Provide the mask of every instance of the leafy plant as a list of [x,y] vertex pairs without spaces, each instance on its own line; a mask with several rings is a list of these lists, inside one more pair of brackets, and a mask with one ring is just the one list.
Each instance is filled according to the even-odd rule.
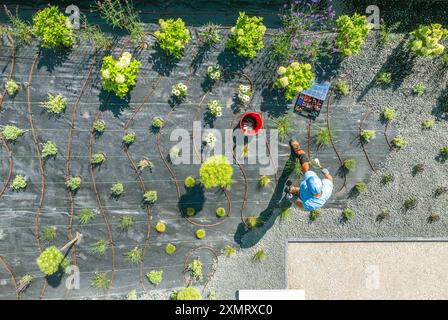
[[218,207],[215,212],[215,213],[218,218],[222,218],[226,216],[226,212],[225,208],[221,207]]
[[383,222],[381,221],[386,220],[390,218],[390,214],[388,209],[382,209],[380,215],[379,213],[376,219],[379,222]]
[[315,221],[320,215],[321,214],[321,210],[318,209],[310,211],[309,218],[311,221]]
[[280,212],[280,219],[283,221],[289,218],[291,214],[291,208],[282,208]]
[[41,106],[49,112],[53,114],[60,114],[65,111],[66,108],[68,104],[67,98],[60,94],[56,95],[53,95],[49,92],[47,100],[41,103]]
[[208,106],[209,112],[213,117],[221,117],[222,115],[222,107],[219,101],[217,100],[211,100],[208,102]]
[[95,214],[93,210],[88,208],[84,208],[80,211],[79,215],[79,219],[80,223],[84,225],[89,223],[95,216]]
[[228,257],[232,256],[236,251],[235,247],[234,247],[230,245],[229,245],[227,246],[226,246],[224,250],[224,255],[225,253],[226,257]]
[[106,123],[102,120],[95,120],[93,124],[93,130],[98,134],[103,134],[106,128]]
[[246,225],[251,229],[256,228],[260,223],[259,218],[253,215],[250,215],[250,216],[246,218]]
[[417,164],[413,167],[412,172],[412,173],[415,177],[415,175],[424,171],[424,164],[420,163],[421,164]]
[[18,191],[26,189],[26,188],[28,184],[26,178],[22,175],[16,175],[12,182],[11,187],[14,191]]
[[42,157],[45,158],[50,157],[54,157],[56,156],[58,152],[58,148],[56,144],[53,142],[49,140],[43,144],[42,151]]
[[286,163],[285,164],[285,170],[286,170],[295,174],[299,177],[300,177],[303,175],[302,166],[299,159],[295,158],[296,159],[288,159]]
[[398,22],[386,27],[385,23],[381,23],[380,28],[380,39],[381,43],[385,46],[387,46],[393,43],[399,37],[394,33],[402,23]]
[[233,168],[226,157],[227,156],[221,155],[216,155],[208,158],[201,166],[199,172],[200,178],[200,182],[207,188],[219,187],[224,188],[229,188],[233,182],[232,178],[233,172]]
[[149,282],[154,285],[157,286],[162,282],[163,278],[163,273],[162,269],[161,271],[152,270],[146,274],[146,276]]
[[168,255],[171,255],[175,253],[176,249],[175,245],[174,245],[170,243],[169,242],[166,246],[165,251]]
[[260,262],[264,261],[267,257],[267,256],[264,250],[260,250],[258,251],[257,251],[253,257],[253,260]]
[[200,229],[196,230],[195,234],[198,239],[203,239],[206,235],[206,231],[203,229]]
[[9,79],[11,80],[8,80],[5,86],[5,88],[8,94],[11,96],[15,95],[18,92],[19,86],[13,79]]
[[337,82],[336,86],[336,90],[343,95],[346,96],[350,94],[351,90],[350,86],[348,85],[347,84],[345,81],[341,80],[342,81]]
[[221,66],[218,64],[217,64],[213,66],[209,66],[207,69],[207,75],[210,79],[214,81],[218,81],[221,77],[222,75]]
[[249,103],[253,94],[252,90],[250,85],[246,85],[240,84],[238,88],[238,97],[241,102],[246,104]]
[[5,6],[5,11],[8,16],[12,26],[8,33],[14,38],[16,42],[20,42],[26,44],[30,44],[32,40],[33,36],[33,29],[29,22],[21,19],[18,14],[18,7],[16,7],[16,13],[14,16]]
[[134,219],[132,216],[124,215],[119,218],[119,229],[124,232],[124,231],[128,231],[134,224]]
[[438,197],[448,192],[448,188],[443,186],[437,186],[434,191],[434,196],[437,197]]
[[74,43],[74,37],[72,29],[67,26],[67,18],[64,14],[60,12],[58,6],[50,6],[46,8],[38,11],[33,18],[33,31],[35,35],[41,39],[41,44],[43,48],[53,48],[61,46],[66,47],[71,47]]
[[290,100],[294,98],[296,94],[311,87],[315,76],[311,69],[311,64],[300,64],[294,60],[288,67],[280,66],[277,71],[278,79],[274,82],[274,86],[278,89],[284,90],[285,99]]
[[270,54],[273,59],[277,61],[284,61],[288,59],[292,53],[291,42],[291,38],[289,34],[285,32],[283,32],[279,34],[274,36],[271,49]]
[[110,191],[111,191],[111,195],[116,198],[120,197],[124,192],[124,187],[123,183],[117,182],[112,185]]
[[188,209],[187,207],[185,213],[187,217],[191,217],[195,215],[196,214],[196,210],[192,207],[188,207]]
[[195,279],[197,280],[201,280],[203,278],[202,263],[199,259],[194,259],[188,264],[187,269],[187,271],[189,271],[191,276]]
[[266,31],[266,27],[262,24],[263,18],[261,17],[251,17],[247,16],[245,12],[240,12],[237,20],[235,26],[231,28],[231,35],[229,39],[226,44],[226,48],[235,48],[238,55],[244,57],[252,59],[257,55],[257,51],[261,50],[264,46],[263,41],[263,37]]
[[97,166],[102,164],[106,161],[106,157],[104,153],[97,153],[92,156],[91,163],[92,164]]
[[133,290],[129,292],[126,297],[127,300],[138,300],[138,296],[136,290]]
[[196,288],[190,287],[185,287],[187,288],[183,288],[178,291],[173,293],[171,297],[174,300],[201,300],[202,298],[201,294]]
[[185,179],[184,183],[186,188],[191,188],[195,186],[196,185],[196,181],[193,176],[189,176]]
[[272,121],[275,128],[278,132],[278,136],[282,142],[283,141],[286,140],[293,132],[294,125],[291,119],[288,115],[284,115],[276,118]]
[[356,182],[354,186],[355,190],[359,193],[365,193],[369,190],[368,189],[367,185],[363,182]]
[[29,274],[25,274],[18,282],[18,289],[19,287],[22,292],[24,290],[30,285],[34,278],[33,276]]
[[111,55],[104,57],[101,69],[102,81],[102,87],[104,90],[114,92],[117,97],[124,98],[128,93],[131,87],[135,86],[138,73],[141,62],[133,58],[129,52],[124,52],[116,61]]
[[369,142],[376,137],[376,134],[374,130],[361,130],[360,134],[360,138],[364,141],[363,142],[367,143]]
[[141,171],[145,169],[146,168],[152,169],[153,168],[153,164],[150,160],[145,157],[139,161],[138,165],[138,169]]
[[157,196],[157,191],[153,190],[151,190],[146,192],[145,192],[143,197],[145,202],[151,204],[155,203],[156,202],[158,197]]
[[434,23],[427,26],[420,25],[418,29],[415,30],[410,33],[411,39],[408,46],[417,56],[424,57],[432,58],[436,56],[440,55],[444,52],[445,46],[438,42],[448,37],[448,30],[443,28],[441,24]]
[[209,46],[218,43],[221,39],[221,37],[219,31],[219,25],[214,24],[212,23],[208,23],[202,30],[198,32],[198,35],[201,42]]
[[216,291],[210,291],[208,294],[207,298],[210,300],[217,300]]
[[398,149],[402,149],[407,146],[407,142],[402,135],[397,135],[396,137],[392,139],[391,143],[394,148]]
[[344,169],[349,170],[347,171],[352,171],[357,168],[356,167],[357,164],[356,159],[346,159],[345,161],[344,159],[343,165]]
[[52,275],[58,271],[61,263],[64,257],[60,250],[54,246],[50,246],[43,251],[37,259],[36,262],[41,272],[48,276]]
[[158,129],[162,128],[164,124],[164,120],[160,117],[154,117],[152,120],[152,126],[157,129]]
[[321,129],[320,127],[315,137],[315,141],[319,148],[320,147],[324,146],[328,146],[331,144],[332,138],[332,134],[330,130],[326,127],[322,127]]
[[404,203],[404,207],[406,211],[409,210],[416,208],[417,204],[417,200],[413,197],[408,197],[410,198],[405,199]]
[[73,192],[78,190],[80,188],[81,184],[81,177],[77,176],[73,177],[74,176],[70,176],[66,181],[66,185],[67,189]]
[[427,130],[432,129],[435,125],[435,120],[433,119],[427,119],[425,120],[421,123],[422,129]]
[[189,30],[186,28],[185,23],[182,19],[179,18],[175,20],[173,19],[159,19],[160,29],[154,33],[159,42],[161,49],[165,51],[169,55],[173,56],[174,58],[179,59],[182,57],[185,46],[191,39]]
[[137,264],[141,262],[143,254],[142,249],[136,247],[127,252],[126,254],[126,258],[129,263],[133,264]]
[[440,215],[436,213],[431,213],[429,217],[428,218],[428,222],[431,223],[436,222],[440,220]]
[[355,213],[352,209],[348,208],[347,208],[342,211],[342,215],[345,221],[346,220],[350,220],[354,218],[355,217]]
[[382,85],[387,85],[391,83],[392,81],[392,74],[389,72],[380,72],[376,77],[375,79],[377,84]]
[[336,21],[337,29],[337,33],[336,46],[341,53],[345,56],[350,56],[354,54],[360,54],[361,46],[372,28],[372,25],[366,23],[366,16],[359,15],[357,12],[352,17],[345,15],[339,17]]
[[388,174],[383,175],[382,179],[382,183],[385,184],[389,183],[394,181],[394,175],[390,173]]
[[102,273],[96,272],[93,276],[91,282],[91,286],[99,291],[105,291],[107,290],[109,286],[111,281],[109,277],[108,277],[106,273]]
[[158,222],[157,223],[155,227],[156,231],[160,233],[164,233],[166,229],[166,227],[165,223],[164,223],[160,221]]
[[188,87],[184,84],[180,82],[177,84],[172,86],[172,93],[177,99],[181,100],[185,98],[188,94]]
[[57,231],[56,227],[52,226],[48,226],[44,228],[43,233],[43,238],[47,241],[54,241],[57,237]]
[[98,240],[90,246],[90,252],[100,256],[104,256],[108,248],[109,244],[110,243],[106,240],[104,239],[100,239]]
[[419,83],[415,85],[414,86],[412,90],[413,94],[414,94],[418,96],[420,96],[424,94],[426,90],[426,86],[424,84],[420,83]]
[[112,37],[102,32],[98,25],[91,25],[87,23],[87,19],[83,19],[82,25],[77,35],[78,35],[80,39],[93,42],[98,49],[102,50],[106,50],[112,48]]
[[395,119],[396,117],[396,113],[395,109],[394,109],[390,107],[385,107],[382,112],[382,116],[385,121],[389,122]]
[[440,156],[443,158],[448,158],[448,146],[443,146],[445,147],[442,147],[439,151]]
[[15,126],[11,125],[7,125],[2,128],[2,134],[5,139],[9,142],[13,142],[15,141],[25,133],[25,131]]
[[259,183],[260,187],[261,187],[265,188],[264,187],[268,186],[271,181],[270,177],[265,175],[263,176],[259,179]]
[[128,132],[123,136],[122,140],[124,144],[124,145],[129,146],[134,142],[136,138],[136,134],[133,132]]

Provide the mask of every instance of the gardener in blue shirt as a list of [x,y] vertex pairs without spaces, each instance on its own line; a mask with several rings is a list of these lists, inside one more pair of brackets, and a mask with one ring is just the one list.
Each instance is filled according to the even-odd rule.
[[293,153],[298,157],[301,164],[304,175],[304,180],[300,183],[300,187],[296,187],[291,185],[287,191],[292,195],[298,195],[297,200],[293,202],[299,207],[306,211],[312,211],[321,208],[331,196],[333,188],[333,179],[327,168],[320,169],[325,179],[320,179],[316,173],[310,169],[310,163],[305,151],[301,149],[299,141],[291,139],[290,144]]

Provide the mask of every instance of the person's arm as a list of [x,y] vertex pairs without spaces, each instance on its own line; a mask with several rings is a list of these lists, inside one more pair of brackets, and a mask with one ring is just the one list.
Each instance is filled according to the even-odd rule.
[[327,179],[332,182],[333,182],[333,178],[329,172],[329,170],[325,168],[324,167],[321,171],[321,172],[324,176]]

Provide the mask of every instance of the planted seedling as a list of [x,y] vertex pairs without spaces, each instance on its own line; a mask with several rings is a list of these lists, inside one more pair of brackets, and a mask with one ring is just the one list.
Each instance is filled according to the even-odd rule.
[[25,133],[25,131],[15,126],[11,125],[7,125],[2,128],[2,134],[5,139],[9,142],[13,142],[15,141]]
[[198,34],[200,41],[206,45],[210,46],[215,44],[219,42],[221,39],[221,35],[220,37],[219,30],[220,26],[212,23],[210,23],[212,22],[208,23],[204,26],[203,30],[199,31]]
[[226,211],[223,207],[219,207],[218,209],[217,207],[215,214],[216,212],[216,216],[219,218],[222,218],[226,216]]
[[363,182],[358,182],[354,185],[354,189],[359,193],[365,193],[369,190],[368,189],[367,185]]
[[111,196],[115,198],[119,198],[124,192],[124,185],[122,183],[118,182],[113,184],[110,190],[111,194]]
[[157,232],[162,233],[164,233],[166,230],[166,224],[163,222],[159,221],[156,225],[156,227],[155,227]]
[[314,221],[320,216],[321,212],[321,210],[317,209],[315,210],[310,211],[309,215],[309,219],[312,221]]
[[260,225],[258,224],[260,223],[259,218],[253,215],[250,215],[250,216],[246,218],[246,224],[248,228],[253,229]]
[[5,86],[6,92],[9,94],[7,95],[13,96],[18,92],[19,86],[13,79],[9,79]]
[[104,153],[98,153],[93,155],[91,160],[91,164],[95,166],[98,166],[102,164],[106,161],[106,157]]
[[428,222],[431,223],[436,222],[440,220],[440,215],[436,213],[431,213],[429,217],[428,218]]
[[413,167],[412,171],[412,175],[414,176],[418,174],[423,172],[425,167],[424,168],[424,164],[420,163],[421,164],[417,164]]
[[222,108],[221,103],[217,100],[210,100],[207,105],[208,106],[208,110],[211,116],[215,118],[223,116],[222,115]]
[[188,209],[187,207],[185,213],[187,217],[191,217],[195,215],[196,214],[196,210],[192,207],[188,207]]
[[68,104],[68,102],[67,98],[60,94],[56,95],[52,95],[51,92],[48,96],[47,100],[41,103],[41,106],[49,112],[53,114],[59,115],[60,114],[64,112]]
[[47,141],[43,144],[42,149],[42,158],[46,159],[44,158],[54,157],[56,156],[58,152],[58,148],[56,144],[54,142],[50,141]]
[[439,155],[442,160],[444,160],[448,159],[448,146],[445,146],[441,148],[439,152]]
[[195,233],[195,234],[198,240],[199,239],[203,239],[206,235],[206,231],[203,229],[198,229]]
[[51,242],[55,240],[56,240],[57,236],[57,231],[56,227],[52,226],[48,226],[44,228],[43,232],[43,236],[44,240]]
[[439,197],[444,194],[448,192],[448,188],[443,186],[437,186],[434,191],[434,195],[435,197]]
[[199,173],[201,183],[207,188],[219,187],[229,189],[234,181],[232,178],[233,172],[233,168],[229,162],[226,156],[222,155],[216,155],[208,158],[201,166]]
[[91,282],[91,286],[99,291],[103,291],[103,292],[107,290],[109,286],[111,281],[109,277],[108,277],[106,273],[100,273],[96,272],[93,276]]
[[166,246],[165,251],[168,255],[171,255],[175,253],[176,249],[175,245],[174,245],[170,243],[169,242]]
[[356,159],[345,159],[343,163],[343,168],[347,170],[348,171],[352,171],[356,169],[356,163],[357,165]]
[[290,137],[294,130],[294,124],[291,119],[289,115],[284,115],[276,118],[272,120],[272,122],[274,127],[278,132],[278,136],[281,141],[285,141],[288,137]]
[[180,291],[174,292],[172,293],[171,298],[173,300],[201,300],[202,298],[201,294],[198,289],[197,289],[193,287],[188,287],[178,290]]
[[379,213],[376,219],[376,221],[381,222],[384,220],[386,220],[390,219],[390,213],[388,209],[382,209],[380,213],[380,215]]
[[90,246],[90,252],[99,256],[104,256],[108,248],[109,244],[110,243],[106,240],[104,239],[100,239],[98,240]]
[[380,85],[387,85],[391,83],[392,81],[392,74],[389,72],[382,72],[378,74],[375,79],[377,84]]
[[186,271],[190,272],[191,277],[196,280],[200,280],[203,278],[202,263],[199,259],[193,259],[191,263],[189,263],[186,269]]
[[163,278],[163,272],[161,269],[160,271],[152,270],[146,274],[146,276],[149,282],[154,285],[157,286],[162,282]]
[[160,117],[154,117],[152,121],[152,124],[153,128],[157,129],[161,129],[162,128],[164,124],[164,120]]
[[369,142],[376,137],[376,134],[374,130],[361,130],[360,135],[360,137],[364,143],[368,143]]
[[380,40],[383,45],[386,46],[393,43],[394,41],[398,39],[398,34],[394,33],[397,29],[400,26],[401,22],[398,22],[393,24],[389,26],[386,26],[384,22],[380,24]]
[[355,217],[355,213],[352,209],[348,208],[347,208],[342,211],[343,220],[344,219],[346,221],[353,219]]
[[345,81],[341,80],[342,81],[337,82],[336,87],[337,92],[345,96],[348,96],[350,94],[351,90],[350,86],[348,85],[347,84]]
[[138,300],[138,298],[137,291],[135,290],[133,290],[129,292],[126,297],[127,300]]
[[66,188],[70,191],[74,192],[80,189],[82,179],[78,176],[72,177],[74,176],[70,176],[66,181]]
[[28,184],[26,178],[22,175],[16,175],[12,182],[11,187],[14,191],[20,191],[26,189],[26,188]]
[[428,130],[432,129],[435,125],[435,120],[433,119],[427,119],[423,121],[422,121],[421,125],[422,129],[427,130]]
[[426,90],[426,86],[421,83],[419,83],[415,85],[414,86],[412,90],[413,94],[415,95],[420,96],[424,94]]
[[196,185],[196,181],[193,176],[189,176],[185,179],[184,184],[186,188],[191,188],[195,186]]
[[228,257],[232,256],[236,251],[235,247],[234,247],[230,245],[225,247],[224,252],[225,256]]
[[407,141],[400,135],[398,135],[391,141],[392,147],[399,150],[405,148],[407,144]]
[[133,132],[129,132],[125,134],[122,139],[123,144],[127,147],[131,145],[135,140],[136,138],[136,134]]
[[315,137],[315,141],[318,146],[319,147],[328,146],[331,144],[332,138],[332,134],[330,130],[327,127],[323,127],[319,129]]
[[82,225],[88,224],[95,216],[95,214],[93,210],[88,208],[84,208],[80,211],[79,216],[79,220]]
[[211,80],[216,82],[220,79],[222,75],[221,66],[217,64],[218,65],[210,66],[207,69],[207,75]]
[[174,146],[170,148],[169,153],[169,158],[172,163],[174,163],[180,156],[180,152],[181,152],[179,148],[175,146]]
[[142,260],[143,253],[141,248],[136,247],[127,252],[126,254],[126,258],[129,263],[134,265],[140,263]]
[[158,199],[157,195],[157,191],[153,190],[151,190],[146,192],[145,191],[143,198],[145,203],[150,204],[154,204],[157,200]]
[[382,117],[384,121],[389,122],[395,119],[396,117],[396,113],[395,109],[394,109],[390,107],[385,107],[382,112]]
[[383,175],[382,179],[382,183],[385,184],[389,183],[394,181],[394,175],[390,173]]
[[16,291],[20,293],[20,292],[24,292],[31,284],[31,283],[34,278],[33,276],[29,274],[26,274],[18,281]]
[[217,298],[216,291],[210,291],[207,296],[208,299],[211,300],[217,300]]
[[150,160],[145,157],[139,161],[138,165],[138,169],[141,171],[142,171],[146,168],[149,168],[151,170],[153,168],[153,164]]
[[412,210],[410,209],[415,209],[417,205],[417,201],[414,197],[410,197],[406,199],[405,199],[404,203],[404,207],[405,211]]
[[282,208],[280,212],[280,219],[283,221],[289,218],[291,214],[292,210],[291,208]]
[[124,232],[129,230],[134,224],[134,218],[130,216],[126,215],[125,216],[121,216],[119,220],[119,229]]
[[104,133],[104,132],[106,128],[106,123],[102,120],[95,120],[93,124],[93,129],[95,133],[100,134]]
[[267,176],[262,176],[259,181],[259,186],[263,188],[268,186],[269,185],[271,181],[269,177]]
[[262,262],[263,261],[267,258],[267,256],[264,250],[260,250],[256,252],[253,258],[254,261]]

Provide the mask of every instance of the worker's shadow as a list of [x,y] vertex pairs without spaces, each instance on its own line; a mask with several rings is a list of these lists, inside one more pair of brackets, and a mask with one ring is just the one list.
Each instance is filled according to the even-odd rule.
[[[275,222],[282,209],[291,207],[292,203],[284,197],[284,190],[292,171],[285,166],[279,178],[273,194],[266,208],[259,214],[259,226],[253,229],[248,229],[244,223],[240,223],[235,234],[234,239],[242,248],[248,248],[253,246],[259,242],[260,240],[273,225]],[[291,153],[290,159],[294,159],[296,157]]]

